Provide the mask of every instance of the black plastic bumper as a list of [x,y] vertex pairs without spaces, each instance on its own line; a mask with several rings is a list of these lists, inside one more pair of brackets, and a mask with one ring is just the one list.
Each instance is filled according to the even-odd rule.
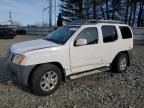
[[128,51],[129,57],[129,67],[132,63],[132,57],[133,59],[132,55],[133,57],[132,50],[130,50]]
[[25,86],[28,86],[28,80],[30,73],[35,66],[26,66],[18,65],[10,63],[8,63],[7,66],[7,68],[9,72],[11,79],[11,80],[21,84]]

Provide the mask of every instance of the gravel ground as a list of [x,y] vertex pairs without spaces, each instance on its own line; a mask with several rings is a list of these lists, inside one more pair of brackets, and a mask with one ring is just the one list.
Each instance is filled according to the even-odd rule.
[[134,49],[133,50],[133,61],[132,66],[128,68],[127,72],[119,74],[108,72],[99,73],[91,76],[87,76],[82,78],[70,81],[70,80],[65,83],[63,83],[59,89],[53,94],[49,96],[42,97],[31,94],[28,89],[17,86],[12,84],[9,80],[8,74],[6,70],[5,62],[5,58],[6,52],[9,46],[13,43],[32,39],[40,38],[42,37],[34,36],[18,36],[13,40],[0,40],[0,108],[144,108],[144,48],[142,44],[140,45],[135,45]]

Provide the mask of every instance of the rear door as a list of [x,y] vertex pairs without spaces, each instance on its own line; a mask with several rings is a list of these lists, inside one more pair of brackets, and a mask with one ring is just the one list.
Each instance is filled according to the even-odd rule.
[[101,28],[102,35],[103,39],[103,43],[101,47],[102,49],[100,50],[103,50],[103,55],[101,56],[103,56],[102,60],[103,58],[103,63],[107,65],[108,67],[110,64],[113,60],[115,56],[116,56],[120,49],[119,50],[120,46],[119,48],[120,43],[119,38],[118,40],[119,36],[118,34],[117,27],[114,25],[102,25]]

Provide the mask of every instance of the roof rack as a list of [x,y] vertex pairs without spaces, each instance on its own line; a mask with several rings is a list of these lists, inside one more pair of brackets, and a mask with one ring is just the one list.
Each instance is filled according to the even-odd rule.
[[75,20],[69,23],[68,25],[85,25],[92,24],[105,23],[118,24],[123,24],[123,22],[122,21],[108,20],[99,20],[91,19],[89,20]]
[[98,20],[102,23],[114,23],[119,24],[123,24],[123,22],[122,21],[110,20]]
[[95,20],[91,19],[93,20],[89,20],[84,23],[85,24],[94,24],[97,23],[95,24],[100,23],[109,23],[122,24],[124,22],[120,21],[110,20]]

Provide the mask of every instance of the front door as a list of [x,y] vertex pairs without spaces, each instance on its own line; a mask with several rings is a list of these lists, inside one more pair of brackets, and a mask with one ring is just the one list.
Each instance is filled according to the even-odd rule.
[[[71,65],[71,69],[73,73],[81,72],[87,70],[93,69],[98,67],[102,64],[100,63],[101,61],[101,56],[100,45],[98,44],[99,40],[98,35],[98,31],[96,27],[87,27],[89,28],[85,28],[82,30],[80,32],[77,36],[73,41],[73,44],[70,45],[70,53]],[[78,40],[80,39],[85,39],[87,40],[87,44],[85,45],[80,46],[76,46],[77,39]]]

